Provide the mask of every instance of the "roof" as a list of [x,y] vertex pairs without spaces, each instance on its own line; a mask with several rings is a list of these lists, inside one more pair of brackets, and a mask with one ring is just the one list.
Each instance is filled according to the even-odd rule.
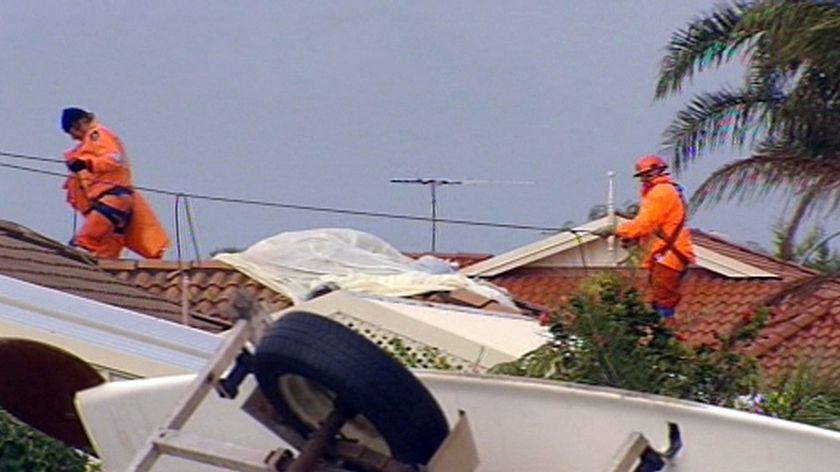
[[[191,325],[211,332],[227,328],[234,292],[241,287],[261,301],[269,311],[278,311],[291,305],[287,299],[222,262],[212,261],[101,260],[97,262],[84,254],[13,223],[0,221],[0,274],[82,297],[175,322],[181,321],[183,274],[189,284],[187,307],[191,315]],[[708,264],[692,267],[685,280],[684,295],[678,314],[692,343],[713,341],[716,333],[726,333],[746,314],[751,313],[788,286],[813,278],[818,272],[777,259],[703,231],[691,230],[695,245],[713,255]],[[485,279],[508,290],[526,313],[556,308],[572,293],[581,279],[603,269],[592,264],[558,265],[562,259],[587,262],[603,256],[606,247],[593,245],[584,252],[580,250],[579,240],[589,235],[562,239],[555,236],[498,257],[467,253],[434,255],[483,275]],[[820,280],[807,297],[774,301],[773,314],[752,349],[769,369],[792,365],[804,356],[815,358],[823,356],[840,363],[840,283],[831,280]],[[488,299],[469,293],[428,293],[423,299],[486,309],[498,309]],[[644,273],[637,277],[640,288],[645,286]]]
[[[127,281],[120,280],[97,266],[95,260],[84,253],[36,233],[25,227],[11,222],[0,220],[0,275],[42,286],[136,312],[179,323],[181,319],[181,307],[177,304],[166,300]],[[228,325],[193,312],[192,326],[209,331],[219,331]]]
[[286,308],[292,304],[288,298],[270,289],[225,263],[213,260],[195,261],[155,260],[113,260],[103,259],[98,262],[100,268],[126,282],[131,283],[152,294],[178,304],[182,304],[183,284],[188,284],[188,297],[186,303],[190,310],[200,313],[213,319],[228,321],[232,316],[234,293],[241,288],[263,305],[263,309],[272,312]]
[[[482,277],[492,277],[513,269],[526,266],[573,267],[611,267],[627,256],[627,252],[614,243],[592,234],[594,230],[607,226],[610,221],[609,217],[603,217],[580,226],[515,249],[494,257],[479,261],[460,270],[464,275]],[[761,277],[774,278],[778,275],[714,249],[705,247],[702,242],[694,241],[698,266],[732,278],[751,277]],[[617,215],[619,222],[627,219]]]
[[[775,299],[789,287],[814,279],[819,273],[801,266],[783,261],[703,231],[691,230],[694,244],[727,260],[735,261],[757,274],[752,276],[747,273],[732,276],[698,265],[690,268],[683,283],[683,297],[678,310],[682,330],[693,344],[714,342],[717,334],[727,334],[747,315],[755,313],[758,308],[769,302],[771,316],[749,350],[760,358],[763,366],[770,371],[795,366],[802,359],[826,359],[835,366],[840,364],[840,282],[827,277],[815,280],[811,291],[800,297]],[[635,276],[636,285],[645,290],[647,273],[630,269],[544,266],[533,258],[523,266],[508,265],[507,269],[485,279],[508,290],[515,296],[539,305],[548,310],[557,309],[575,289],[583,278],[605,270],[619,270]],[[549,251],[542,254],[544,259],[555,255]]]
[[[237,289],[241,287],[263,304],[267,311],[272,312],[284,309],[293,304],[289,299],[223,262],[214,260],[194,261],[102,260],[98,262],[101,268],[123,280],[130,282],[152,293],[173,301],[180,301],[182,280],[180,275],[184,272],[189,278],[189,307],[209,317],[226,320],[230,319],[233,297]],[[524,313],[533,313],[537,310],[524,300],[514,300],[519,310],[514,310],[492,299],[464,289],[447,292],[432,292],[410,298],[493,311]]]

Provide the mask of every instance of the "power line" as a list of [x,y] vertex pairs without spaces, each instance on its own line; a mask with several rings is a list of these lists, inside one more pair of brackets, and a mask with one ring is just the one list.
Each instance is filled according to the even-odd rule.
[[[479,221],[459,219],[438,218],[381,212],[324,207],[310,205],[275,202],[261,200],[166,190],[152,187],[135,185],[137,189],[152,193],[176,197],[224,203],[313,212],[408,221],[443,223],[457,225],[507,229],[549,232],[559,232],[566,228]],[[0,167],[62,178],[66,176],[66,172],[57,172],[8,163],[0,162]],[[64,160],[58,159],[0,151],[0,156],[33,161],[64,164]]]
[[30,160],[43,162],[47,162],[64,163],[61,159],[52,158],[40,156],[36,156],[14,153],[4,152],[0,152],[0,156],[8,157],[26,160]]

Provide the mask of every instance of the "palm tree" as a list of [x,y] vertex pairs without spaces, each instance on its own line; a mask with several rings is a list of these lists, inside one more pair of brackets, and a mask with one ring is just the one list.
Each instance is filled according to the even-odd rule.
[[780,256],[787,259],[792,256],[794,236],[803,219],[816,209],[837,210],[840,205],[840,96],[840,6],[837,2],[798,0],[761,0],[721,6],[673,34],[660,68],[655,98],[660,99],[680,93],[684,83],[696,73],[722,65],[738,57],[744,58],[746,71],[743,84],[738,88],[727,87],[715,92],[697,95],[675,118],[664,134],[664,144],[673,154],[674,167],[678,172],[704,153],[725,145],[749,149],[749,156],[732,162],[717,170],[702,183],[691,199],[692,208],[727,200],[742,200],[780,191],[795,202],[795,208],[784,229]]
[[[828,242],[839,236],[840,232],[828,234],[822,225],[815,225],[809,229],[793,247],[790,260],[806,267],[826,273],[836,273],[840,268],[840,252],[833,250],[829,247]],[[785,226],[783,221],[779,220],[772,228],[773,238],[772,242],[776,255],[784,241],[784,234]]]

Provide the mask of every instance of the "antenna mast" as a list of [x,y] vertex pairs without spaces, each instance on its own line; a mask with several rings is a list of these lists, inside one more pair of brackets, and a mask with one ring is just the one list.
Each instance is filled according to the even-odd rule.
[[431,199],[431,220],[432,224],[431,233],[431,253],[436,252],[437,226],[437,187],[444,185],[484,184],[531,184],[534,182],[510,181],[476,180],[465,180],[438,178],[391,178],[390,183],[426,185],[430,187]]
[[428,185],[430,187],[431,195],[431,220],[432,224],[431,237],[431,252],[435,253],[436,249],[437,219],[437,187],[441,185],[460,185],[464,183],[463,181],[459,180],[428,178],[419,178],[407,179],[395,178],[390,180],[391,183],[414,184]]
[[[608,181],[607,212],[608,220],[608,224],[614,229],[617,223],[615,206],[614,185],[614,178],[615,174],[612,170],[607,173]],[[607,245],[608,251],[612,265],[617,265],[617,256],[615,248],[615,235],[610,235],[607,240]]]

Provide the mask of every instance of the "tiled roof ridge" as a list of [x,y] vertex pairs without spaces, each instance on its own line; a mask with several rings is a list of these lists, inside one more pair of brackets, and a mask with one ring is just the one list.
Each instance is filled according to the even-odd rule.
[[[100,269],[114,275],[120,280],[131,284],[173,304],[182,310],[185,302],[189,305],[188,311],[192,319],[211,322],[218,326],[229,327],[229,307],[222,308],[229,300],[225,294],[230,280],[243,278],[236,285],[245,285],[252,284],[256,292],[264,291],[270,293],[258,293],[259,296],[265,296],[275,305],[280,304],[279,297],[284,299],[283,307],[291,303],[284,295],[247,276],[233,266],[221,261],[210,259],[168,259],[164,260],[132,259],[102,259],[98,261]],[[186,283],[187,300],[183,299],[185,288]],[[195,283],[194,275],[201,282]],[[206,311],[208,303],[213,307]],[[277,309],[277,305],[270,308]]]
[[217,269],[236,270],[234,267],[224,262],[212,259],[203,259],[199,260],[195,259],[188,260],[166,259],[126,259],[99,259],[97,262],[100,268],[107,270],[120,270],[131,271],[139,269],[152,269],[178,271],[179,270],[202,269]]
[[[115,276],[106,269],[109,264],[114,263],[119,267],[119,263],[137,263],[130,266],[134,268],[138,267],[146,262],[157,262],[153,260],[104,259],[99,259],[94,269],[106,273],[116,281],[146,293],[150,293],[161,301],[179,310],[182,310],[182,305],[175,301],[153,294],[145,288],[133,281],[128,281]],[[213,325],[220,328],[229,328],[233,325],[231,322],[206,315],[193,309],[189,309],[187,313],[190,319],[192,319]],[[167,278],[176,277],[180,271],[176,270]],[[147,266],[145,268],[152,268]]]
[[54,250],[65,256],[86,264],[96,266],[96,258],[83,251],[79,250],[53,239],[47,237],[40,233],[20,224],[6,220],[0,220],[0,231],[4,231],[10,235],[16,238],[47,249]]
[[819,274],[819,271],[801,265],[754,249],[739,242],[733,241],[727,238],[707,232],[693,227],[689,229],[693,235],[699,235],[703,237],[734,248],[754,256],[766,259],[774,263],[783,265],[795,270],[799,270],[804,274],[810,274],[814,275]]

